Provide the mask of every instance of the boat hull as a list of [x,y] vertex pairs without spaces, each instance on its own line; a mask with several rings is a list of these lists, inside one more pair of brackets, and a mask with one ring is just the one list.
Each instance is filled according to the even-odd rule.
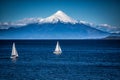
[[12,58],[17,58],[19,56],[13,55],[9,58],[14,59]]

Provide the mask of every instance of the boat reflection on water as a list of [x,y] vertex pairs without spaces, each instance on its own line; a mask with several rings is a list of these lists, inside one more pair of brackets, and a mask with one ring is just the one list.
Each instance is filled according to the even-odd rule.
[[18,58],[13,58],[10,60],[14,63],[16,63],[17,59]]

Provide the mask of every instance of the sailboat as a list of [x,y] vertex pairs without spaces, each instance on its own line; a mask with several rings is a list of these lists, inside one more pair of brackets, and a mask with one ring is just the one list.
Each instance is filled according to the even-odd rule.
[[18,56],[17,49],[16,51],[15,43],[13,43],[11,56],[10,58],[17,58]]
[[58,41],[57,42],[56,47],[54,52],[53,53],[58,55],[62,53],[62,51]]

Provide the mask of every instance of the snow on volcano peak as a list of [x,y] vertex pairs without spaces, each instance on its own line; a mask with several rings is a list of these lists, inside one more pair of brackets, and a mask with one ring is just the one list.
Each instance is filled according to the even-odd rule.
[[49,17],[43,19],[42,18],[40,22],[45,23],[55,23],[59,21],[65,23],[70,23],[74,24],[78,22],[77,21],[68,16],[63,12],[59,10],[60,11],[58,11],[54,14]]

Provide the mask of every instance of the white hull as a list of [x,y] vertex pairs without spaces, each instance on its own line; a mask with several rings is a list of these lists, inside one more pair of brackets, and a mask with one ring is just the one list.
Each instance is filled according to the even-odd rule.
[[14,55],[13,57],[13,55],[9,58],[14,59],[12,58],[16,58],[19,57]]
[[63,52],[53,51],[55,52],[53,53],[58,55],[62,53]]

